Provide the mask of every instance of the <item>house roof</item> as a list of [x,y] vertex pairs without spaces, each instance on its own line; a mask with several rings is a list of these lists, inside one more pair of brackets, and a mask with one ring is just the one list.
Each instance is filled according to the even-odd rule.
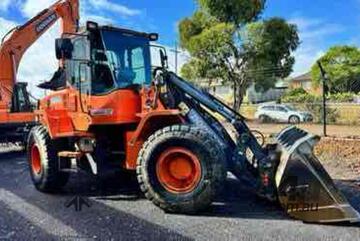
[[306,73],[291,79],[291,82],[307,82],[312,80],[311,73],[309,72]]

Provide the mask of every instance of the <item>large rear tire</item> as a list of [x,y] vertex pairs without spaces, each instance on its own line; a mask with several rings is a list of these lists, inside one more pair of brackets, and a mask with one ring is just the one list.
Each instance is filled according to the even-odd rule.
[[214,198],[222,188],[226,173],[224,161],[224,155],[220,149],[218,143],[209,135],[199,128],[188,125],[176,125],[161,129],[148,138],[140,152],[137,163],[137,176],[140,187],[147,199],[151,200],[155,204],[167,212],[192,214],[205,209],[212,203]]
[[58,158],[58,151],[60,151],[63,144],[61,140],[57,141],[51,139],[46,129],[42,126],[38,126],[33,128],[29,136],[27,149],[28,151],[28,158],[30,173],[33,182],[35,186],[39,191],[46,192],[54,192],[58,190],[64,186],[68,181],[69,177],[69,173],[61,172],[59,171]]

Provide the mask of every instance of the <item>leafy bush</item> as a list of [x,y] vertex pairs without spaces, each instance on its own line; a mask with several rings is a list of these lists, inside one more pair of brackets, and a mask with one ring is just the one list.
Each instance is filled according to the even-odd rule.
[[283,96],[282,95],[281,101],[285,103],[309,103],[319,101],[322,99],[318,96],[312,95],[308,93],[302,88],[297,88],[292,90],[291,90],[288,92]]
[[296,96],[300,95],[307,94],[307,93],[304,89],[300,87],[301,88],[298,88],[292,89],[285,94],[288,96]]
[[353,102],[356,96],[354,93],[346,92],[342,93],[340,93],[332,94],[328,96],[328,100],[335,102]]
[[[290,91],[285,94],[281,99],[282,102],[287,103],[319,103],[323,100],[321,95],[315,95],[307,93],[304,89],[300,88],[298,88]],[[327,100],[333,102],[342,103],[346,103],[353,102],[355,99],[357,95],[353,93],[349,92],[345,92],[343,93],[339,93],[331,94],[327,96]]]

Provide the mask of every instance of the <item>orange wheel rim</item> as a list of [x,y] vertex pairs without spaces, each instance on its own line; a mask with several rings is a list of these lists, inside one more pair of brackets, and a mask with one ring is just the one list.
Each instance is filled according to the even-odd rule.
[[34,173],[39,174],[41,173],[41,161],[40,152],[37,145],[34,144],[31,149],[31,166]]
[[159,180],[166,190],[175,193],[185,193],[190,192],[195,189],[199,182],[201,178],[201,165],[199,160],[195,154],[185,148],[179,147],[172,147],[163,152],[160,156],[156,165],[156,173]]

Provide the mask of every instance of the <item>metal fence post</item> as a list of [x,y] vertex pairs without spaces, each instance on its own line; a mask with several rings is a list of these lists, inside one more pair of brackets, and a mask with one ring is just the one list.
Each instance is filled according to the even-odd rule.
[[322,80],[322,95],[323,113],[323,134],[326,138],[327,134],[327,123],[326,102],[326,96],[327,90],[326,86],[327,74],[322,65],[320,61],[317,62],[320,69]]

